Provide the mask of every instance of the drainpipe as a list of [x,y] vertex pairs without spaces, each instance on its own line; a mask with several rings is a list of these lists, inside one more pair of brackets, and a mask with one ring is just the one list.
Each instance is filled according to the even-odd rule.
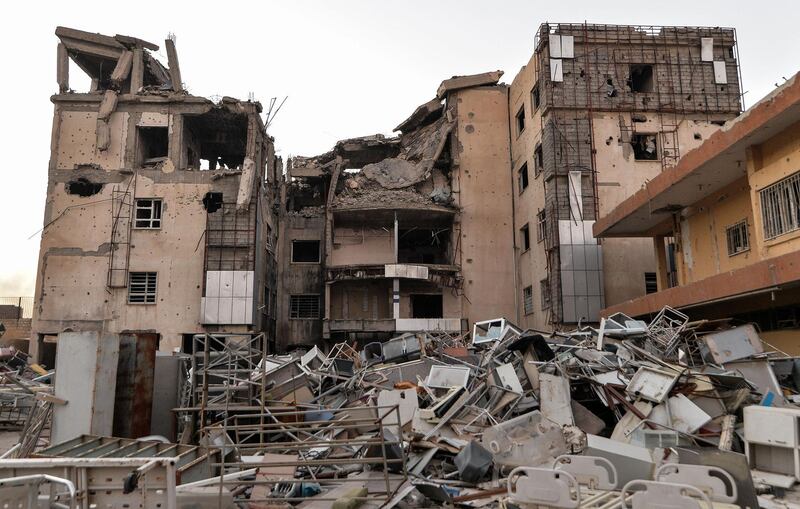
[[513,271],[514,304],[516,319],[515,323],[521,323],[521,318],[519,302],[518,261],[518,253],[516,241],[516,219],[515,208],[516,204],[514,186],[514,176],[513,157],[511,145],[513,139],[512,134],[510,115],[511,111],[510,96],[510,86],[506,87],[507,103],[507,110],[509,114],[509,118],[507,123],[509,147],[510,177],[511,183],[512,219],[512,247]]

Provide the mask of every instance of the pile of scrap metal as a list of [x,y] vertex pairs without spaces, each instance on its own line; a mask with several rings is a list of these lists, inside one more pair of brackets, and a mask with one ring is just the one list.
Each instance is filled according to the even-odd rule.
[[[10,452],[0,451],[9,454],[20,454],[20,447],[24,447],[30,452],[34,446],[45,444],[51,416],[53,403],[61,401],[53,396],[53,387],[50,382],[54,371],[49,371],[39,364],[31,363],[27,354],[13,346],[0,347],[0,431],[20,431],[21,441],[19,446]],[[45,441],[40,443],[40,439]]]
[[[703,500],[717,507],[781,504],[776,495],[800,478],[800,463],[792,459],[800,444],[800,409],[794,408],[792,394],[800,394],[800,363],[776,351],[766,351],[753,325],[733,326],[725,321],[690,322],[685,314],[667,307],[648,324],[620,314],[602,320],[599,327],[551,333],[521,329],[503,318],[476,323],[471,335],[425,332],[404,334],[386,342],[356,346],[340,342],[326,354],[316,348],[286,356],[244,359],[241,353],[254,351],[239,344],[239,355],[223,344],[214,347],[213,370],[204,369],[198,348],[190,379],[194,397],[183,410],[190,424],[183,437],[223,447],[220,476],[202,481],[196,486],[223,485],[240,503],[316,507],[424,507],[433,505],[500,506],[533,504],[545,507],[617,507],[622,503],[642,507],[669,498],[668,507],[697,507]],[[781,418],[791,431],[766,430],[752,423]]]
[[266,355],[259,337],[197,334],[176,413],[181,421],[180,445],[152,437],[137,440],[85,435],[38,451],[30,458],[0,462],[0,488],[15,474],[18,486],[62,501],[103,505],[111,500],[149,507],[290,507],[317,508],[469,506],[476,507],[792,507],[793,492],[785,491],[800,479],[800,409],[793,404],[800,391],[800,363],[766,345],[752,325],[735,326],[725,321],[695,321],[667,307],[648,324],[617,313],[598,326],[553,333],[521,329],[503,318],[476,323],[471,335],[436,332],[407,333],[383,343],[337,344],[327,354],[317,348],[281,356]]

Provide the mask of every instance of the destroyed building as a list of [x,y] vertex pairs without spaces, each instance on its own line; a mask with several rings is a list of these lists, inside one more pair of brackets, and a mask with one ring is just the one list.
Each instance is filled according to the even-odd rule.
[[[166,39],[167,67],[154,57],[158,45],[125,35],[105,36],[59,26],[57,54],[58,93],[52,96],[54,111],[46,204],[38,270],[31,351],[35,358],[51,338],[64,331],[130,333],[145,337],[162,350],[190,349],[192,335],[205,332],[264,333],[273,340],[274,324],[269,303],[275,296],[276,260],[273,249],[277,226],[273,208],[281,166],[262,121],[260,103],[224,97],[216,102],[190,94],[183,83],[174,40]],[[70,60],[91,78],[91,90],[79,93],[70,88]]]
[[603,311],[604,317],[619,312],[636,317],[652,315],[667,303],[694,318],[718,319],[728,317],[757,324],[764,340],[791,355],[800,355],[797,338],[800,316],[797,305],[800,298],[800,256],[797,233],[800,228],[800,175],[797,161],[800,154],[800,78],[796,75],[740,116],[731,121],[678,163],[651,180],[640,190],[601,217],[594,227],[595,234],[605,239],[647,237],[652,240],[658,264],[658,292],[612,305]]
[[470,324],[487,316],[510,316],[514,314],[511,236],[511,197],[507,171],[509,167],[507,86],[498,84],[502,71],[446,79],[438,89],[435,98],[421,105],[397,127],[398,137],[370,136],[340,141],[330,152],[314,157],[295,157],[289,161],[281,194],[280,221],[280,259],[277,339],[284,345],[312,345],[320,336],[331,343],[346,340],[384,340],[399,332],[427,330],[460,333],[469,330]]
[[[545,25],[540,34],[543,70],[531,95],[542,130],[524,129],[530,118],[515,113],[532,84],[499,85],[500,72],[450,78],[398,128],[398,137],[376,135],[340,141],[325,155],[290,158],[284,175],[255,103],[225,98],[215,103],[185,92],[172,39],[167,39],[168,68],[152,58],[157,46],[128,36],[108,37],[59,27],[59,79],[34,325],[42,348],[46,336],[59,335],[55,370],[14,347],[0,347],[0,427],[19,432],[17,444],[0,453],[0,500],[5,507],[422,509],[432,507],[648,509],[798,508],[800,471],[800,359],[785,352],[797,339],[774,331],[757,313],[796,331],[800,213],[800,74],[748,111],[716,129],[738,98],[715,89],[718,101],[710,112],[664,107],[657,89],[626,92],[603,80],[599,94],[615,100],[601,108],[552,106],[585,85],[587,103],[603,105],[589,84],[599,57],[624,60],[631,86],[663,73],[700,51],[691,84],[734,80],[726,29],[642,29]],[[639,248],[622,242],[639,237],[655,251],[658,291],[614,305],[609,287],[628,284],[607,268],[607,250]],[[525,257],[557,262],[558,291],[546,294],[558,315],[544,331],[526,309],[534,294],[526,284]],[[546,252],[516,254],[517,223],[537,201],[547,207],[541,230]],[[680,31],[687,40],[633,60],[638,41],[604,47],[611,34],[645,37],[648,44]],[[566,303],[596,297],[578,288],[579,272],[597,272],[599,324]],[[542,175],[530,178],[517,164],[532,131],[541,135]],[[94,78],[89,94],[69,91],[68,58]],[[646,183],[635,179],[637,152],[655,175]],[[622,139],[627,117],[646,126]],[[621,139],[592,140],[618,128]],[[635,111],[631,101],[661,106]],[[603,44],[580,46],[603,33]],[[596,265],[584,263],[594,245]],[[10,316],[24,315],[19,299]]]
[[701,143],[741,110],[741,94],[735,30],[726,28],[634,26],[548,23],[539,26],[532,58],[515,77],[510,87],[510,117],[518,310],[517,322],[523,326],[540,328],[598,321],[602,308],[656,291],[656,266],[651,240],[629,238],[594,239],[592,224],[654,177],[675,166],[683,155]]

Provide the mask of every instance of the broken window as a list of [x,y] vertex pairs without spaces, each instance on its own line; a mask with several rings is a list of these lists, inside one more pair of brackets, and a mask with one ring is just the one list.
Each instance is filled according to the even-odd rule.
[[74,180],[68,181],[65,185],[67,194],[76,194],[82,197],[87,197],[98,193],[103,188],[103,184],[91,182],[88,178],[81,177]]
[[653,161],[658,159],[658,155],[657,138],[655,134],[633,134],[631,138],[631,144],[633,148],[635,160]]
[[657,282],[657,274],[654,272],[644,272],[645,288],[645,293],[648,294],[656,293],[658,291]]
[[398,234],[398,263],[445,264],[450,264],[448,253],[449,249],[450,228],[434,229],[415,228],[411,229],[399,229]]
[[533,313],[533,295],[532,286],[528,286],[523,289],[524,315],[528,315]]
[[531,100],[533,112],[539,109],[540,103],[540,90],[538,82],[533,88],[531,92]]
[[190,167],[195,167],[201,170],[215,170],[219,168],[235,169],[242,167],[246,154],[248,121],[246,113],[238,113],[225,107],[218,107],[200,115],[183,115],[184,133],[184,142],[183,151],[185,160]]
[[544,166],[543,157],[543,153],[541,144],[537,144],[534,151],[534,159],[535,177],[538,177],[542,171]]
[[771,239],[783,234],[800,229],[800,171],[767,187],[759,192],[765,239]]
[[525,109],[523,104],[516,115],[517,135],[521,134],[525,128]]
[[222,207],[223,203],[223,193],[219,192],[208,192],[203,196],[202,202],[204,207],[208,213],[214,213]]
[[300,294],[298,295],[290,295],[290,302],[289,319],[318,319],[320,316],[320,296],[317,294]]
[[137,127],[137,138],[138,142],[137,149],[137,167],[143,167],[153,166],[165,160],[168,155],[169,136],[167,127],[140,127]]
[[654,76],[653,65],[647,64],[635,64],[630,66],[629,82],[628,83],[632,92],[643,93],[649,93],[654,91]]
[[728,255],[732,256],[749,250],[749,239],[746,219],[739,222],[726,228]]
[[443,296],[440,294],[411,294],[410,297],[412,318],[443,318]]
[[519,193],[521,194],[528,186],[528,168],[527,163],[524,163],[518,171],[518,177]]
[[527,223],[520,229],[521,239],[521,244],[523,252],[529,250],[530,248],[529,226]]
[[292,240],[292,263],[320,263],[320,240]]
[[155,304],[156,300],[157,282],[157,272],[129,272],[128,291],[128,304]]
[[543,208],[537,212],[537,242],[540,242],[544,240],[546,235],[546,212]]
[[159,229],[161,226],[162,204],[162,199],[148,198],[146,199],[136,199],[135,204],[135,220],[134,227],[138,229]]
[[549,285],[547,279],[540,280],[541,304],[542,310],[550,308],[551,304],[551,297]]

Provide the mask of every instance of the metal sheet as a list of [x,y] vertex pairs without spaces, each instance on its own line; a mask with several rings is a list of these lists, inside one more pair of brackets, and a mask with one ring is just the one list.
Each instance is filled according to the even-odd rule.
[[626,388],[626,392],[634,398],[640,398],[657,403],[663,402],[678,379],[680,373],[668,372],[652,368],[643,365],[635,374]]
[[726,63],[723,61],[714,61],[713,64],[715,84],[728,84],[727,74]]
[[704,352],[711,356],[714,362],[720,364],[724,364],[736,360],[747,358],[759,353],[763,353],[763,346],[757,331],[751,323],[745,325],[704,335],[701,339],[704,346]]
[[152,333],[120,334],[120,348],[117,369],[116,395],[114,406],[114,416],[113,435],[118,437],[135,438],[150,435],[155,359],[155,354],[158,342],[158,334]]
[[437,388],[448,389],[452,387],[466,387],[469,380],[470,368],[461,366],[449,366],[435,365],[430,368],[429,376],[426,381],[426,385],[432,388]]
[[707,38],[701,38],[701,61],[705,62],[709,62],[713,61],[713,55],[714,37]]
[[67,440],[83,434],[96,434],[111,435],[112,429],[117,367],[119,352],[119,338],[118,334],[91,332],[66,332],[59,334],[56,361],[55,396],[68,401],[67,405],[58,405],[54,406],[52,441],[57,442]]
[[563,67],[561,59],[554,59],[550,58],[550,71],[551,81],[556,82],[563,82]]
[[568,378],[541,373],[539,374],[540,391],[540,409],[543,415],[550,420],[562,426],[575,424],[571,406],[570,386]]

